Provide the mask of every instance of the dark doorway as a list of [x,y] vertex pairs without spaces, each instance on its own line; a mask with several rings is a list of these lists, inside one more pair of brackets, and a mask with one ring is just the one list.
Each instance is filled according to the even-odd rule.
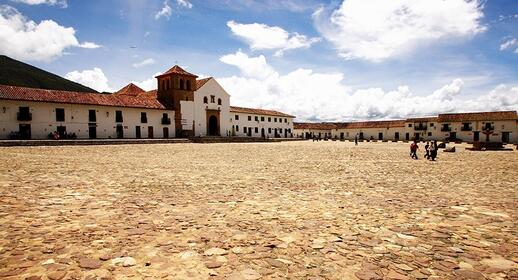
[[510,133],[508,132],[502,132],[502,143],[507,143],[505,144],[509,143],[510,135]]
[[138,139],[142,138],[141,137],[141,128],[140,126],[136,126],[135,129],[135,135],[137,136],[134,136]]
[[476,131],[477,132],[473,132],[473,141],[477,141],[476,142],[480,141],[480,132]]
[[340,134],[340,140],[344,140],[344,134],[342,131]]
[[456,132],[450,132],[449,139],[449,140],[454,141],[456,140]]
[[20,139],[25,140],[27,140],[31,139],[31,125],[29,124],[19,124],[19,135]]
[[122,139],[124,137],[123,130],[123,126],[121,125],[117,125],[116,127],[116,131],[117,137],[118,139]]
[[265,132],[264,128],[261,128],[261,137],[264,138],[265,138]]
[[169,138],[169,131],[168,127],[163,127],[163,138],[165,138],[165,139]]
[[363,132],[360,132],[359,135],[359,140],[364,140],[364,136]]
[[420,141],[420,133],[415,133],[414,136],[414,140],[419,141]]
[[96,139],[97,137],[96,126],[89,126],[89,138],[92,139]]
[[209,117],[209,126],[208,133],[209,131],[209,136],[217,136],[219,135],[218,130],[218,120],[216,116],[213,115]]
[[395,137],[394,137],[396,141],[399,141],[399,136],[400,138],[399,132],[395,132]]
[[407,133],[405,135],[405,140],[408,141],[410,140],[409,137],[410,139],[410,135],[411,134]]
[[148,138],[150,138],[150,139],[154,138],[153,131],[153,126],[148,126]]
[[383,133],[379,133],[378,136],[378,140],[383,140]]
[[66,127],[64,126],[58,126],[57,129],[57,131],[59,135],[60,139],[64,139],[66,134]]
[[284,129],[284,138],[287,138],[287,129]]
[[248,130],[248,136],[251,137],[252,135],[252,128],[250,127],[249,126],[247,132]]

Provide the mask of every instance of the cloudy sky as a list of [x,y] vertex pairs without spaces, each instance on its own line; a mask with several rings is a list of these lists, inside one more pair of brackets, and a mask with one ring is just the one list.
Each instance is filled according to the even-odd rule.
[[318,121],[389,119],[457,111],[518,110],[518,0],[347,0],[343,1],[295,0],[88,0],[0,0],[0,53],[23,61],[102,91],[115,91],[132,81],[149,90],[156,87],[154,76],[177,64],[200,76],[214,76],[231,95],[231,105],[275,109],[296,115],[299,121]]

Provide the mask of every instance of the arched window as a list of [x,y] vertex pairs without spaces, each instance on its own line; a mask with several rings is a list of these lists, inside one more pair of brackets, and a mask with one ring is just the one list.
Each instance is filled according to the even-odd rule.
[[203,103],[207,104],[208,102],[208,98],[205,96],[203,99]]
[[187,90],[191,90],[191,87],[190,80],[186,80],[186,88]]
[[180,79],[180,89],[182,89],[183,91],[184,87],[184,80],[182,79]]
[[222,101],[221,98],[218,98],[218,105],[222,105]]

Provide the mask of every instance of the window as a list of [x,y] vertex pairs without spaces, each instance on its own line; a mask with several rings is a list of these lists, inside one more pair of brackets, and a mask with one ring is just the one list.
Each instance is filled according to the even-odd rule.
[[430,127],[434,127],[434,123],[430,123]]
[[208,102],[208,98],[205,96],[203,99],[203,103],[207,104]]
[[248,116],[248,121],[251,121],[252,119],[252,117],[250,116]]
[[96,122],[96,111],[94,110],[89,110],[89,122]]
[[279,133],[282,133],[282,128],[279,128]]
[[236,125],[236,132],[239,132],[239,127],[240,126]]
[[268,117],[268,122],[271,122],[271,117]]
[[117,110],[116,113],[116,122],[123,122],[123,118],[122,111]]
[[428,136],[431,137],[432,136],[432,132],[428,132]]
[[236,114],[235,116],[235,120],[239,120],[239,115]]
[[186,80],[186,88],[187,90],[191,90],[191,85],[190,80]]
[[213,95],[210,96],[211,100],[211,103],[215,103],[215,96]]
[[271,134],[271,128],[268,128],[268,133]]
[[255,133],[258,133],[258,127],[255,127]]
[[218,105],[222,105],[222,101],[221,98],[218,98]]
[[65,110],[62,108],[56,108],[55,113],[56,111],[56,121],[62,122],[65,121]]
[[264,122],[265,118],[263,117],[261,117],[261,121]]
[[247,127],[244,127],[244,133],[247,133]]
[[171,124],[171,121],[169,117],[168,118],[168,113],[163,113],[162,120],[161,118],[161,122],[163,125],[167,125]]
[[28,121],[32,120],[32,115],[30,112],[29,107],[19,107],[19,111],[17,115],[17,120],[20,121]]
[[259,117],[257,116],[256,115],[254,119],[256,120],[254,121],[259,121]]
[[141,123],[147,123],[147,113],[145,112],[141,112]]
[[274,122],[277,122],[277,118],[274,118]]
[[408,127],[412,127],[412,124],[408,124]]
[[182,79],[180,79],[180,89],[182,89],[183,91],[184,87],[184,80]]

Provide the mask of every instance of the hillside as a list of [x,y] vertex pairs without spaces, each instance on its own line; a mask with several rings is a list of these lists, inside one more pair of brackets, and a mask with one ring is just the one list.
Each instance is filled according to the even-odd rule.
[[95,90],[80,84],[71,81],[59,76],[35,67],[19,61],[10,58],[4,55],[0,55],[0,84],[7,85],[18,86],[47,89],[86,92],[90,92],[97,93]]

